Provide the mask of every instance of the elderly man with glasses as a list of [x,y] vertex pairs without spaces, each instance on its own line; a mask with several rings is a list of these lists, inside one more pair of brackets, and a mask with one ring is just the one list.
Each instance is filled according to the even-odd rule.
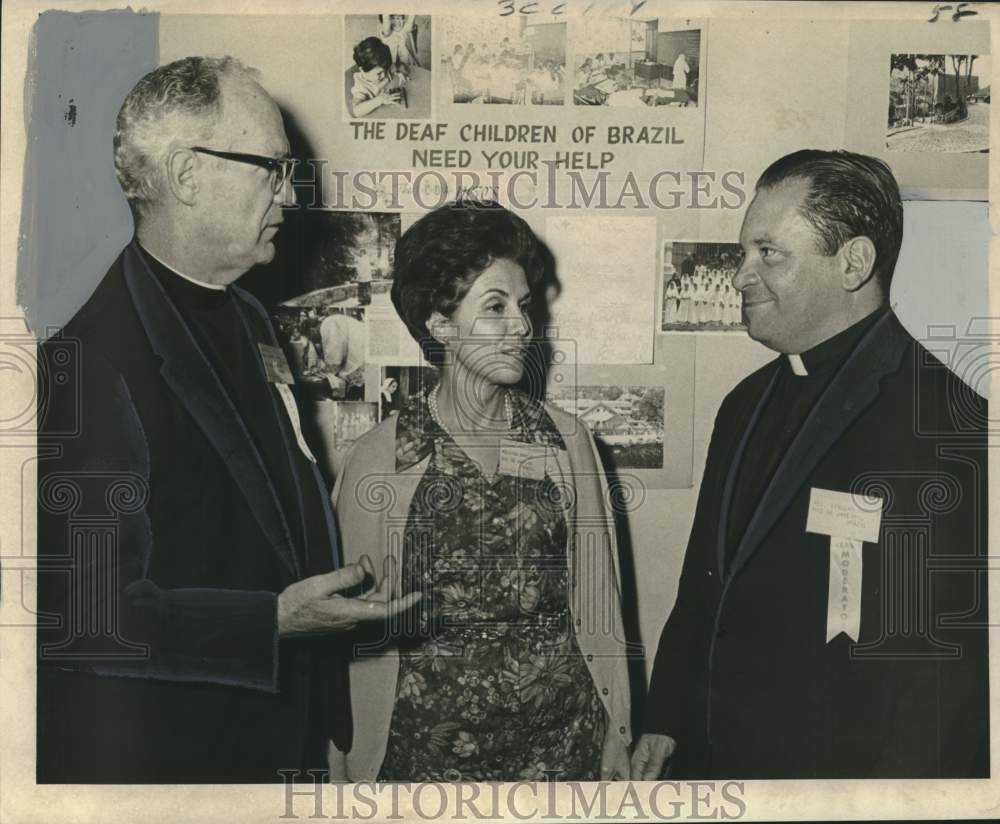
[[[369,562],[341,567],[328,496],[302,434],[288,384],[292,379],[265,311],[234,282],[255,265],[271,261],[284,205],[294,204],[289,146],[278,107],[249,70],[233,60],[190,57],[159,68],[140,80],[120,108],[114,142],[115,170],[134,217],[136,238],[124,249],[83,309],[39,352],[43,367],[58,356],[57,344],[73,343],[79,383],[58,394],[41,393],[39,445],[57,457],[39,464],[38,779],[57,783],[250,782],[284,781],[281,770],[323,769],[330,740],[349,748],[352,726],[338,645],[350,642],[343,633],[361,622],[382,621],[409,607],[413,599],[389,600],[370,588],[374,575]],[[93,501],[105,501],[119,516],[111,532],[67,516],[66,497],[78,501],[77,514]]]

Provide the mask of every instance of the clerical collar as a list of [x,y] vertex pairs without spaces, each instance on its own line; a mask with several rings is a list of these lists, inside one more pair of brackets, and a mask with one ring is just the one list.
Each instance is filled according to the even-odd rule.
[[187,310],[215,311],[230,304],[230,292],[227,288],[202,283],[180,273],[165,264],[140,245],[139,248],[145,257],[151,271],[175,303]]
[[888,311],[888,307],[881,307],[845,329],[801,354],[787,354],[788,362],[793,374],[798,377],[805,377],[828,372],[840,366],[857,344],[868,329]]
[[797,354],[787,354],[788,361],[792,369],[794,375],[801,377],[807,376],[809,373],[805,366],[801,355]]
[[215,284],[203,282],[190,277],[178,271],[164,262],[156,256],[145,247],[140,244],[142,251],[151,259],[160,265],[164,269],[190,283],[202,288],[218,291],[224,291],[227,287],[222,284]]

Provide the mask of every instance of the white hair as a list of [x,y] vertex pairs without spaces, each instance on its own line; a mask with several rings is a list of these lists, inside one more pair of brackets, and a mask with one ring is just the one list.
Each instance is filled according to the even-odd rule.
[[162,191],[163,163],[168,153],[178,145],[195,145],[211,138],[222,113],[221,80],[223,76],[256,80],[257,72],[231,57],[187,57],[160,67],[144,76],[128,94],[118,114],[114,139],[114,162],[117,178],[134,214],[138,215],[156,201]]

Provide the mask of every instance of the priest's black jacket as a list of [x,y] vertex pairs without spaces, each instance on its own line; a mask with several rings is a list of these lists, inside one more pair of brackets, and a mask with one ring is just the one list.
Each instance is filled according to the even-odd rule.
[[[989,772],[986,552],[987,548],[986,403],[908,334],[892,312],[885,312],[866,332],[832,376],[784,452],[728,552],[726,539],[737,476],[752,477],[756,467],[739,468],[751,436],[787,361],[783,355],[747,377],[728,394],[717,413],[675,605],[660,636],[643,731],[671,735],[678,743],[667,774],[672,778],[764,778],[981,777]],[[831,538],[806,531],[812,489],[870,494],[882,500],[878,543],[864,543],[858,643],[841,634],[826,642]],[[939,348],[954,356],[956,368],[974,379],[983,357],[942,341]]]
[[259,398],[253,409],[238,408],[236,392],[154,270],[155,263],[134,242],[126,247],[78,314],[39,350],[37,781],[41,783],[122,783],[275,782],[284,780],[281,770],[324,769],[327,740],[348,748],[351,734],[344,670],[331,639],[278,639],[276,594],[298,579],[337,567],[339,551],[329,499],[317,469],[297,443],[292,421],[275,385],[266,378],[257,344],[277,345],[267,314],[253,296],[232,285],[228,295],[245,335],[239,340],[245,395]]

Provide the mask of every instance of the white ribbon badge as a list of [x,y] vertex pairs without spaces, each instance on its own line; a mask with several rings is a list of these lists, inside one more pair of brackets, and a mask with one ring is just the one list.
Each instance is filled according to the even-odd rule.
[[863,542],[877,543],[881,521],[883,500],[876,496],[865,496],[814,488],[811,491],[806,531],[830,536],[830,567],[826,639],[827,643],[842,632],[857,643],[860,633],[862,582],[862,552]]
[[290,419],[299,448],[302,452],[311,462],[316,463],[316,459],[307,444],[302,433],[300,421],[294,397],[289,387],[283,383],[276,383],[275,385],[283,402]]

